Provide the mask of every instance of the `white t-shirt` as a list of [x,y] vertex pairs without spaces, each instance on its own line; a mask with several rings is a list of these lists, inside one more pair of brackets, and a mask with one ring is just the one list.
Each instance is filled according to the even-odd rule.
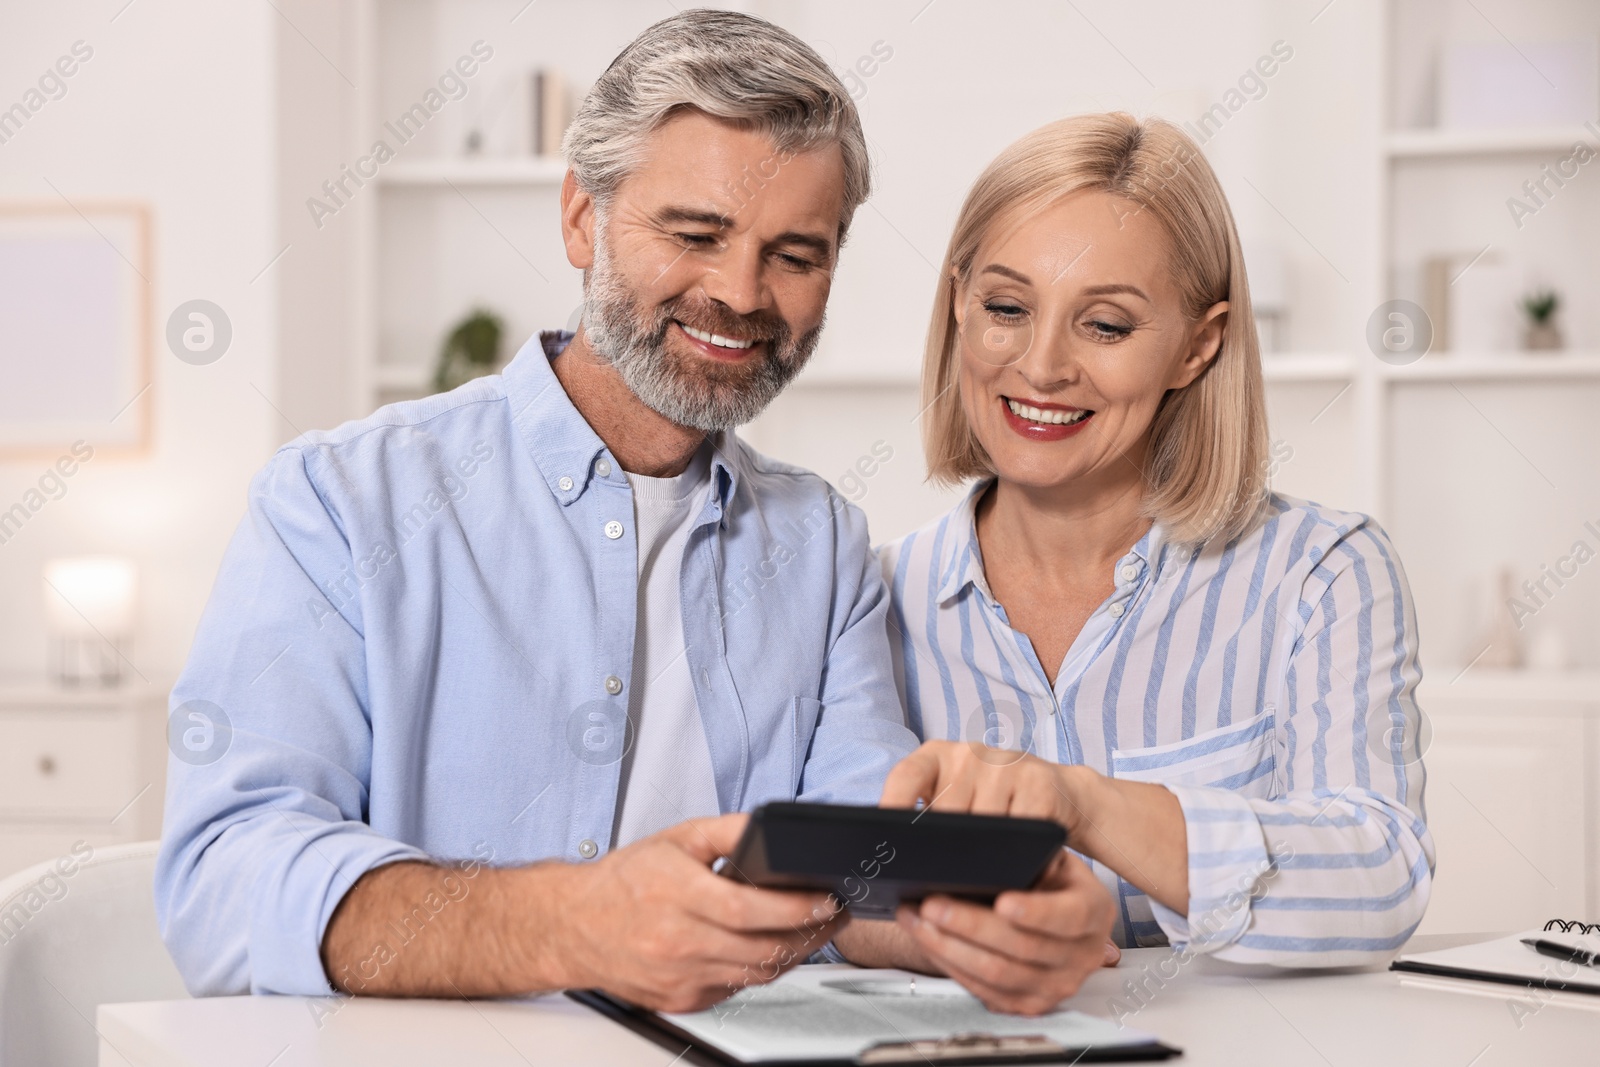
[[701,448],[683,474],[665,479],[627,473],[633,493],[638,554],[638,602],[629,714],[634,740],[623,758],[613,845],[620,847],[688,819],[720,814],[713,770],[687,658],[682,625],[680,586],[683,553],[693,524],[705,502],[710,478],[710,445]]

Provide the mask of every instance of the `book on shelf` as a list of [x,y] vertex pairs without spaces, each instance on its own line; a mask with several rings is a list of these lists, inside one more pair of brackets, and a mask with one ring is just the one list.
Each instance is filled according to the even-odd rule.
[[530,146],[535,155],[548,158],[560,156],[562,138],[575,113],[577,98],[570,83],[560,71],[550,68],[538,68],[533,71],[530,78],[531,98],[530,115],[532,124]]

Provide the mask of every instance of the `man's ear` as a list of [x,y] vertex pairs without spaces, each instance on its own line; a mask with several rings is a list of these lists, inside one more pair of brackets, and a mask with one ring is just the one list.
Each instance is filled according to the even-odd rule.
[[1226,300],[1215,304],[1204,313],[1192,330],[1188,352],[1176,369],[1172,381],[1167,384],[1169,389],[1184,388],[1195,380],[1219,353],[1227,320],[1229,304]]
[[596,223],[595,205],[592,196],[578,185],[570,168],[564,177],[561,190],[561,222],[563,239],[569,263],[579,270],[588,270],[594,263],[594,227]]

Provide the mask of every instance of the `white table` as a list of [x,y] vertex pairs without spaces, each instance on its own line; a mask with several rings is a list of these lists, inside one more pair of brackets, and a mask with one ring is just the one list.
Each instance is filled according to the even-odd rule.
[[[1224,974],[1195,960],[1160,986],[1148,979],[1145,1007],[1127,1021],[1185,1050],[1180,1066],[1310,1065],[1486,1067],[1596,1063],[1600,1058],[1600,1006],[1570,995],[1517,1022],[1504,999],[1521,992],[1482,984],[1477,996],[1411,984],[1430,980],[1383,971],[1253,977]],[[526,1001],[471,1002],[374,1000],[322,1001],[282,997],[250,997],[108,1005],[99,1008],[100,1067],[308,1067],[413,1067],[466,1064],[482,1067],[667,1067],[673,1054],[558,994]],[[1112,997],[1131,1004],[1124,987],[1172,955],[1166,948],[1127,951],[1120,966],[1094,975],[1070,1006],[1103,1017],[1113,1016]],[[1475,938],[1416,938],[1408,951],[1428,950]]]

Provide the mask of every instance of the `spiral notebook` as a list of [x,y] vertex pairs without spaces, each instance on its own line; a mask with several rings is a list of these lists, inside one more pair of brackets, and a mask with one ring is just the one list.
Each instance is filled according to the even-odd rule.
[[1543,939],[1590,952],[1600,952],[1600,923],[1588,924],[1576,921],[1553,919],[1540,929],[1486,942],[1449,949],[1402,956],[1391,964],[1392,971],[1528,987],[1555,992],[1600,995],[1600,967],[1581,965],[1542,955],[1523,943],[1523,939]]

